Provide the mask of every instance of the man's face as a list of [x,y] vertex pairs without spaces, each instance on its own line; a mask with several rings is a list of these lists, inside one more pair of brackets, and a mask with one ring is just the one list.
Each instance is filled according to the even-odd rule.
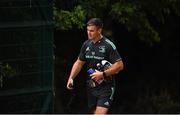
[[89,39],[93,40],[97,38],[101,35],[101,29],[100,29],[93,25],[89,25],[91,26],[87,26],[87,30],[88,38]]

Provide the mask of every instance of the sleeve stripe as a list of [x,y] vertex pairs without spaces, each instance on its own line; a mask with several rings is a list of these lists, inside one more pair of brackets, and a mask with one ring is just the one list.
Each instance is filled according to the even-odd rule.
[[105,41],[109,43],[112,47],[115,51],[116,49],[116,45],[115,47],[114,43],[107,39]]

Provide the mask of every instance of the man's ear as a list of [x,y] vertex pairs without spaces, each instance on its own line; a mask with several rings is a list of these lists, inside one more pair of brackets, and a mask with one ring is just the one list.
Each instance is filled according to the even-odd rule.
[[102,32],[102,28],[99,28],[98,31],[100,35]]

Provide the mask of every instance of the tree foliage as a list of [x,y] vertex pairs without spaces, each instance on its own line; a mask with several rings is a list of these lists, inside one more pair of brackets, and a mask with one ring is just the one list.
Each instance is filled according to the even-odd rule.
[[129,2],[121,0],[123,1],[119,2],[118,2],[112,5],[111,16],[112,14],[113,18],[123,24],[125,24],[129,31],[136,31],[139,38],[143,40],[144,41],[146,41],[151,44],[154,42],[159,42],[160,40],[159,34],[158,31],[158,27],[160,24],[164,24],[167,17],[170,16],[171,13],[175,13],[175,14],[180,16],[178,12],[179,9],[180,8],[174,5],[179,3],[175,0],[168,0],[164,1],[164,0],[153,1],[149,0],[143,1],[145,0],[133,1]]
[[136,31],[140,39],[141,39],[150,43],[154,41],[159,41],[160,39],[157,32],[150,23],[147,17],[147,14],[143,11],[144,12],[139,11],[139,6],[138,6],[134,3],[116,3],[112,5],[111,16],[112,14],[113,18],[123,24],[125,24],[129,31]]
[[66,30],[71,29],[75,26],[74,25],[78,26],[76,27],[81,29],[83,28],[85,24],[84,25],[85,21],[84,23],[85,17],[85,12],[82,8],[81,6],[76,6],[72,11],[62,10],[56,10],[58,9],[54,7],[54,12],[56,23],[56,27],[59,29]]
[[[174,14],[180,16],[180,12],[179,1],[177,0],[159,0],[155,1],[149,0],[140,0],[136,1],[128,0],[119,0],[121,1],[113,0],[103,0],[99,1],[89,0],[74,0],[68,1],[56,0],[55,3],[54,12],[56,25],[57,29],[65,30],[72,29],[75,27],[80,28],[78,29],[83,29],[85,21],[89,18],[94,17],[99,17],[103,19],[104,23],[108,22],[112,23],[114,21],[124,25],[127,27],[128,31],[132,31],[135,32],[140,39],[150,44],[152,44],[155,42],[159,42],[161,38],[160,37],[159,35],[158,24],[164,24],[166,20],[166,18],[172,14]],[[107,26],[105,29],[109,29]]]

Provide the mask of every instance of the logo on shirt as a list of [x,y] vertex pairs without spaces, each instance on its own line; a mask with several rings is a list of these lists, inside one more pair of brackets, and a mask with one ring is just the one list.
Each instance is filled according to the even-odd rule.
[[99,46],[99,52],[104,53],[105,53],[105,46]]
[[91,52],[93,56],[94,54],[95,56],[95,52],[94,51]]
[[110,105],[108,101],[104,103],[104,105],[109,106]]
[[86,51],[90,51],[90,48],[88,47],[87,46]]

